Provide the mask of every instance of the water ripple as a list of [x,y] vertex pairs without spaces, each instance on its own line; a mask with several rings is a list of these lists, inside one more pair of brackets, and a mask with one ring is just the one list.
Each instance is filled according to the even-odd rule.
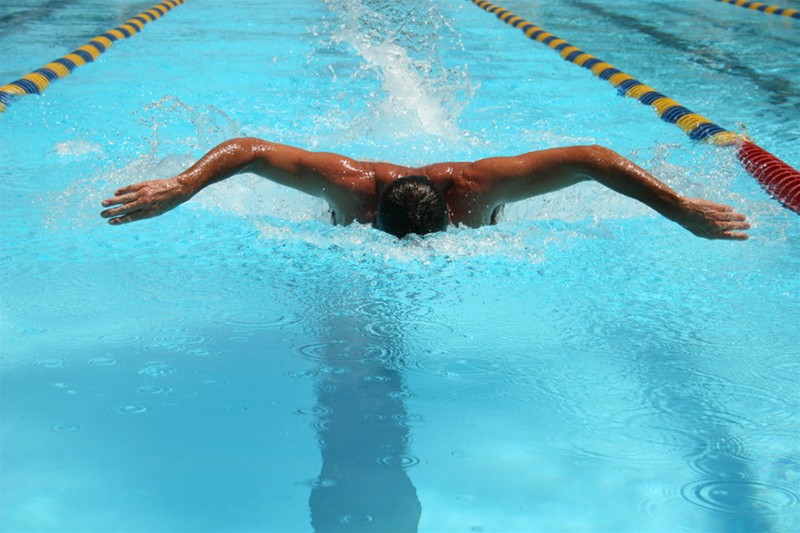
[[148,406],[139,405],[127,405],[125,406],[120,406],[114,409],[114,411],[120,414],[129,415],[140,414],[145,412],[149,410]]
[[137,372],[140,375],[151,377],[163,377],[174,373],[178,370],[176,368],[163,362],[157,361],[149,362]]
[[373,522],[373,518],[369,515],[363,514],[347,514],[339,517],[338,521],[343,524],[350,526],[353,525],[357,526],[367,524]]
[[377,463],[384,466],[407,469],[418,465],[421,461],[417,456],[406,453],[402,453],[404,454],[384,456],[377,459]]
[[98,357],[90,359],[87,363],[94,366],[113,366],[118,364],[117,360],[111,357]]
[[415,358],[412,363],[406,367],[410,370],[416,370],[426,374],[439,376],[450,379],[457,379],[463,376],[473,376],[491,374],[499,371],[504,368],[502,363],[496,360],[490,360],[483,358],[456,356],[440,350],[425,350],[423,355]]
[[215,319],[224,324],[239,328],[280,328],[298,322],[300,318],[289,313],[284,310],[272,310],[243,309],[239,310],[229,311],[218,314]]
[[52,430],[58,432],[73,432],[82,429],[82,425],[78,424],[59,424],[51,427]]
[[303,345],[296,349],[301,355],[309,359],[320,362],[329,363],[349,361],[354,362],[375,362],[387,360],[390,356],[391,350],[385,347],[374,344],[366,345],[338,340],[331,340],[324,342],[317,342]]
[[708,510],[736,514],[752,513],[761,516],[782,514],[797,508],[800,503],[800,497],[797,493],[785,488],[775,485],[749,480],[718,480],[706,479],[689,483],[682,487],[680,493],[685,500],[693,504]]

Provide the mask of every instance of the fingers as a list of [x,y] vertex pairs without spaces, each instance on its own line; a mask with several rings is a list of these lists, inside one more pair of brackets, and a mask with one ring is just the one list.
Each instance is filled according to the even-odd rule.
[[715,231],[709,233],[705,236],[710,239],[739,240],[746,240],[750,237],[747,234],[740,231],[733,231],[736,230],[747,230],[751,227],[749,223],[745,221],[743,215],[735,220],[722,222],[717,222]]
[[130,216],[126,215],[127,216],[122,216],[114,218],[109,219],[108,223],[111,225],[119,225],[127,223],[132,222],[132,220]]
[[108,223],[112,225],[118,225],[125,224],[139,220],[151,218],[157,215],[157,211],[147,206],[125,206],[108,210],[101,213],[104,218],[109,218]]
[[749,237],[746,233],[728,232],[724,232],[720,238],[728,240],[734,240],[743,241],[748,239]]
[[728,210],[723,213],[720,213],[720,216],[717,218],[720,220],[735,222],[745,221],[746,217],[744,214],[738,213],[731,210]]
[[118,207],[110,209],[105,210],[101,212],[101,217],[105,218],[109,218],[127,214],[135,212],[141,210],[143,206],[142,206],[140,202],[122,203],[124,202],[116,202],[107,205],[123,204]]
[[115,217],[109,219],[108,223],[112,225],[120,225],[125,224],[146,218],[150,216],[146,211],[138,211],[129,214]]
[[114,205],[118,205],[130,203],[134,202],[136,198],[136,195],[132,193],[124,194],[121,195],[119,190],[113,198],[106,199],[100,204],[104,207],[108,207]]
[[721,232],[709,234],[704,236],[706,238],[710,240],[732,240],[743,241],[749,239],[749,235],[745,233],[741,232],[725,231],[721,231]]
[[147,182],[139,182],[141,183],[132,184],[117,190],[114,194],[115,196],[119,196],[135,192],[142,188]]

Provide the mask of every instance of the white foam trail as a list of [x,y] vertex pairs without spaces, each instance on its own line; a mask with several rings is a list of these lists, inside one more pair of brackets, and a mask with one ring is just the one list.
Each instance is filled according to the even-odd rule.
[[[459,91],[470,91],[468,79],[465,73],[444,67],[441,48],[435,43],[440,38],[436,32],[448,29],[443,17],[427,6],[428,12],[417,18],[413,7],[396,4],[374,10],[361,0],[326,2],[331,10],[339,15],[341,22],[332,32],[328,43],[335,45],[348,44],[366,61],[354,76],[362,76],[367,72],[375,73],[381,85],[379,90],[354,98],[367,98],[368,115],[356,119],[351,127],[362,135],[366,133],[397,138],[405,138],[424,135],[457,139],[461,134],[456,121],[460,110],[457,95]],[[424,20],[438,22],[431,28],[426,28]],[[328,70],[337,76],[332,66],[328,64]]]

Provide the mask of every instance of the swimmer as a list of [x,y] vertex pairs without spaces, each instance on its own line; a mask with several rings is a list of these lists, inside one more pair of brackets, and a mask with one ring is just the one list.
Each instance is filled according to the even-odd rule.
[[493,157],[470,162],[443,162],[415,168],[388,163],[359,161],[335,153],[315,152],[253,138],[240,138],[227,141],[214,148],[187,170],[169,179],[146,181],[124,187],[101,204],[106,208],[101,214],[111,225],[119,225],[160,215],[187,201],[207,186],[239,173],[248,172],[326,200],[332,209],[335,224],[366,223],[398,237],[411,233],[422,235],[445,230],[449,223],[473,227],[494,224],[503,205],[552,192],[585,181],[594,181],[616,192],[641,202],[698,236],[710,239],[746,240],[749,226],[744,217],[728,206],[701,199],[684,197],[633,163],[610,149],[599,146],[577,146],[542,150],[511,157]]

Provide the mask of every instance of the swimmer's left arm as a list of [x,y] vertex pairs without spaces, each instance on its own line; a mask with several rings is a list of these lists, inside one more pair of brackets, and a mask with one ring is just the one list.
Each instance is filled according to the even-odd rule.
[[641,202],[700,237],[712,239],[744,240],[748,237],[742,230],[750,229],[744,215],[737,213],[728,206],[701,199],[686,198],[632,162],[611,150],[600,146],[577,146],[533,152],[514,157],[484,159],[472,164],[465,173],[469,179],[470,174],[482,196],[482,202],[489,206],[521,200],[564,188],[584,181],[593,180],[621,194]]

